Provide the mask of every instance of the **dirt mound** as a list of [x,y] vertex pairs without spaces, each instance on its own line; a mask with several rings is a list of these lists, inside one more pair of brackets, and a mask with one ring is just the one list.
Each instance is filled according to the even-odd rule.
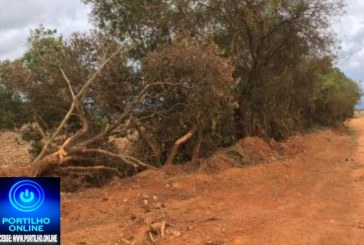
[[[246,137],[234,145],[225,149],[219,151],[212,156],[206,159],[202,159],[198,169],[213,173],[217,173],[232,167],[245,167],[263,163],[272,162],[283,159],[300,151],[300,142],[304,136],[297,135],[283,142],[278,142],[272,139],[268,140],[256,137]],[[186,168],[190,170],[192,168],[187,164]]]
[[274,147],[279,146],[279,143],[276,142],[272,140],[271,143],[263,140],[263,139],[255,137],[247,137],[239,141],[239,146],[241,149],[242,155],[246,158],[253,162],[257,162],[264,161],[272,159],[276,160],[275,159],[279,154],[280,153],[276,150],[279,148],[274,149]]

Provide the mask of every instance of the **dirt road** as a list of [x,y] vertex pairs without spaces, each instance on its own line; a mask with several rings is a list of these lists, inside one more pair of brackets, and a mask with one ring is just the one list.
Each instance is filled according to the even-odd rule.
[[[342,132],[325,131],[291,138],[300,153],[271,162],[245,168],[229,168],[217,174],[174,172],[172,175],[170,170],[148,171],[130,179],[113,181],[109,186],[99,189],[90,189],[79,193],[63,195],[62,208],[62,237],[64,244],[152,244],[151,239],[156,244],[208,244],[212,245],[227,244],[270,244],[274,245],[297,244],[318,244],[323,245],[364,244],[364,118],[352,120],[349,125],[354,133],[350,135]],[[167,224],[162,238],[158,224]],[[151,233],[151,225],[158,228]]]

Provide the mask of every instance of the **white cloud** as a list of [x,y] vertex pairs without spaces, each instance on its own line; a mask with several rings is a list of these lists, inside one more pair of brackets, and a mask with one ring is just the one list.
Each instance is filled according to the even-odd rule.
[[[34,29],[41,24],[48,28],[55,28],[60,33],[66,36],[76,31],[88,31],[91,27],[88,17],[90,12],[90,8],[79,1],[81,0],[0,0],[0,60],[8,58],[13,59],[22,55],[26,47],[26,40],[29,34],[30,29]],[[335,29],[338,33],[338,37],[342,42],[342,48],[337,65],[350,77],[357,80],[364,80],[364,73],[362,70],[364,62],[364,0],[346,0],[347,4],[347,14],[341,17],[334,25]]]
[[89,30],[92,27],[88,20],[88,16],[90,9],[78,0],[0,0],[0,60],[17,58],[22,55],[25,50],[27,37],[29,36],[30,29],[33,29],[37,27],[41,24],[45,26],[46,28],[57,29],[60,34],[67,36],[76,31],[84,32]]
[[346,75],[353,79],[358,80],[364,80],[364,72],[362,71],[364,62],[364,14],[363,16],[364,8],[364,0],[347,0],[346,2],[347,6],[346,10],[346,14],[340,18],[338,23],[335,23],[335,29],[337,32],[339,40],[341,40],[341,45],[342,49],[339,55],[338,66],[344,71]]

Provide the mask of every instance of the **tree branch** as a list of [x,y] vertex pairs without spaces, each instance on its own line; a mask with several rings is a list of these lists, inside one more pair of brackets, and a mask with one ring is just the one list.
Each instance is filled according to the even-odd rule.
[[156,86],[164,85],[175,86],[180,85],[180,83],[172,83],[154,82],[156,83],[151,83],[144,86],[143,88],[136,97],[133,102],[129,104],[120,117],[114,122],[108,126],[100,133],[93,137],[78,144],[78,147],[82,148],[94,143],[102,139],[107,136],[114,130],[118,127],[125,121],[129,118],[130,118],[136,105],[141,102],[146,95],[147,92],[151,87]]
[[107,157],[119,159],[131,166],[135,167],[142,166],[147,168],[156,169],[158,169],[157,168],[143,162],[131,156],[127,156],[113,153],[105,150],[99,149],[78,149],[71,152],[74,153],[94,153],[103,155]]
[[72,87],[71,83],[69,79],[62,68],[60,68],[62,75],[65,80],[67,84],[71,95],[73,100],[75,99],[75,94]]
[[77,172],[97,171],[107,170],[106,171],[117,173],[116,174],[121,177],[123,175],[115,168],[113,168],[101,165],[102,166],[89,166],[85,167],[81,166],[74,166],[64,167],[60,167],[59,170],[64,171],[67,173],[73,172],[74,174],[78,174]]
[[[81,89],[73,98],[72,103],[68,111],[55,131],[49,139],[45,144],[42,149],[38,156],[34,159],[33,164],[37,163],[38,161],[44,157],[47,152],[50,145],[53,141],[60,133],[68,121],[73,112],[80,102],[80,99],[91,84],[97,77],[101,72],[108,62],[121,51],[121,47],[120,47],[107,59],[102,63],[98,69],[85,83]],[[71,87],[70,89],[72,91],[73,91]],[[66,81],[68,80],[67,78]],[[68,82],[70,85],[69,81]]]
[[34,120],[34,122],[36,126],[40,132],[43,138],[44,139],[48,138],[47,137],[46,133],[40,125],[37,120],[37,116],[35,114],[33,118]]
[[156,146],[155,146],[147,135],[142,128],[140,122],[136,122],[135,128],[139,135],[146,144],[147,142],[147,144],[152,151],[154,155],[158,161],[159,164],[160,155],[160,149]]
[[196,132],[196,127],[194,126],[190,131],[178,139],[174,144],[169,155],[168,156],[167,160],[165,161],[164,165],[172,164],[177,153],[180,145],[186,143]]

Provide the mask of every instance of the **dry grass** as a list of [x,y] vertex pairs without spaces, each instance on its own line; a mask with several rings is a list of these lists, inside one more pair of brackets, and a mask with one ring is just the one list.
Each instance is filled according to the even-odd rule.
[[5,132],[0,132],[0,166],[12,166],[17,165],[17,166],[26,164],[30,162],[30,156],[28,152],[29,144],[23,141],[18,133],[12,132],[7,132],[9,131]]

